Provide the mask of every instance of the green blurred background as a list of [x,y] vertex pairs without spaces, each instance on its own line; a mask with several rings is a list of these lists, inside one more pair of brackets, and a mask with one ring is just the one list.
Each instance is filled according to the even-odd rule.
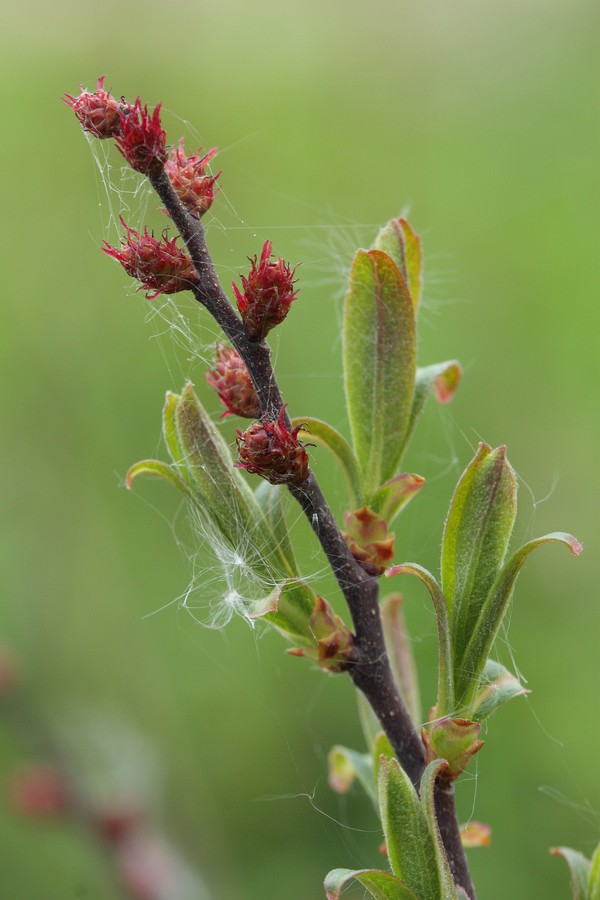
[[[397,525],[397,560],[414,559],[436,571],[442,523],[454,482],[480,439],[506,444],[521,479],[519,539],[562,528],[574,532],[587,547],[579,561],[553,546],[533,557],[520,579],[508,638],[498,652],[525,674],[534,693],[507,706],[491,720],[484,748],[459,789],[460,814],[492,824],[493,846],[470,852],[480,899],[568,897],[567,873],[547,847],[565,843],[590,854],[599,832],[598,740],[598,357],[598,4],[584,0],[439,0],[307,1],[291,6],[268,1],[34,3],[6,8],[0,58],[3,71],[3,198],[7,208],[1,331],[4,435],[1,640],[20,653],[30,694],[42,721],[91,775],[89,723],[102,733],[103,751],[144,770],[143,753],[127,732],[141,734],[158,773],[150,779],[157,821],[219,900],[311,900],[322,896],[321,879],[330,867],[379,865],[377,822],[358,791],[341,800],[327,788],[324,760],[333,742],[362,748],[351,685],[286,656],[277,634],[256,635],[239,619],[222,631],[206,630],[177,602],[195,574],[187,553],[193,545],[177,500],[165,485],[139,481],[131,495],[122,486],[129,463],[160,452],[160,414],[164,393],[190,377],[216,418],[220,410],[204,381],[202,361],[178,346],[115,264],[97,252],[102,239],[116,240],[115,214],[122,210],[133,225],[165,223],[154,200],[121,177],[121,158],[110,150],[110,180],[128,193],[106,197],[94,156],[60,95],[105,74],[113,93],[162,103],[170,140],[186,135],[188,147],[219,145],[222,191],[207,220],[210,243],[226,286],[267,237],[291,261],[301,260],[301,298],[273,338],[278,370],[293,415],[316,415],[347,431],[342,405],[340,322],[344,275],[354,247],[370,243],[378,225],[407,207],[425,242],[427,279],[420,338],[421,364],[456,357],[465,365],[464,383],[450,408],[429,405],[405,466],[427,477],[428,485]],[[64,825],[24,822],[2,806],[0,813],[0,895],[21,900],[121,897],[103,857],[87,836]],[[434,700],[435,640],[433,615],[419,585],[404,585],[426,706]],[[6,722],[0,730],[0,762],[3,779],[24,757],[24,748]],[[340,480],[319,450],[314,465],[338,514],[343,508]],[[184,300],[198,349],[214,340],[206,316]],[[324,566],[306,529],[297,531],[308,573]],[[331,578],[318,587],[341,608]],[[204,606],[202,586],[189,603]]]

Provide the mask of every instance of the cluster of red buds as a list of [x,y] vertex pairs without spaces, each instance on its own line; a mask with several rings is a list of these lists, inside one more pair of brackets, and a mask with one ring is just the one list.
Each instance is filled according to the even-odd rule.
[[146,290],[148,299],[153,299],[162,294],[171,294],[190,289],[197,277],[190,258],[183,250],[176,246],[177,236],[169,241],[164,233],[159,241],[146,228],[143,234],[138,233],[121,219],[126,235],[122,240],[120,250],[104,241],[103,252],[119,261],[127,273],[141,282],[139,290]]
[[272,246],[271,241],[265,241],[259,261],[256,256],[249,258],[251,269],[247,276],[241,276],[243,292],[233,282],[233,289],[248,338],[252,341],[262,341],[271,329],[282,322],[288,314],[291,304],[297,297],[297,291],[293,290],[295,269],[291,267],[280,257],[275,262],[271,262]]
[[203,156],[197,155],[186,156],[184,150],[184,139],[180,138],[178,147],[172,147],[170,151],[171,156],[165,163],[165,169],[175,191],[184,205],[192,216],[198,218],[208,211],[213,202],[216,190],[215,183],[221,172],[213,176],[206,173],[206,168],[211,159],[217,152],[217,148],[212,148]]
[[233,414],[243,417],[255,419],[259,416],[260,410],[257,394],[246,366],[236,349],[223,344],[218,344],[217,349],[214,369],[207,373],[206,377],[209,384],[215,388],[222,403],[227,408],[221,417]]
[[237,431],[237,440],[239,460],[234,464],[236,468],[242,468],[253,474],[257,474],[273,484],[288,484],[301,485],[309,476],[309,461],[305,446],[297,437],[301,425],[292,429],[287,425],[284,405],[275,421],[267,420],[256,422],[245,432]]
[[67,94],[63,96],[64,102],[71,107],[84,130],[99,139],[114,138],[118,149],[133,169],[151,177],[159,175],[165,169],[178,195],[190,213],[198,218],[211,206],[215,192],[214,184],[220,173],[215,176],[208,175],[205,170],[210,160],[217,152],[215,147],[203,156],[195,155],[185,157],[182,138],[178,147],[171,148],[171,159],[167,148],[166,134],[162,126],[160,116],[161,103],[150,113],[139,97],[133,105],[123,99],[118,100],[104,89],[105,75],[98,79],[96,90],[92,92],[83,89],[77,97]]

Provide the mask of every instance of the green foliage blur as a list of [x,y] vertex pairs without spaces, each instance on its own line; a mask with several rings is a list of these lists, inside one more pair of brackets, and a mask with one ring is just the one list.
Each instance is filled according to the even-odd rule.
[[[5,9],[2,46],[4,247],[1,358],[4,391],[0,642],[17,651],[36,713],[22,737],[0,716],[0,773],[4,783],[20,760],[44,756],[34,739],[37,725],[79,753],[91,720],[114,753],[135,731],[156,763],[150,790],[155,821],[207,884],[213,900],[311,900],[322,896],[321,879],[333,866],[380,866],[378,822],[359,790],[340,798],[327,788],[326,755],[333,742],[363,749],[351,684],[286,655],[278,634],[252,631],[238,618],[221,631],[203,628],[216,573],[196,547],[177,498],[164,484],[139,480],[128,494],[123,474],[137,458],[162,455],[159,420],[165,391],[191,378],[216,419],[221,412],[204,379],[205,361],[174,341],[168,327],[115,264],[97,250],[104,238],[116,242],[118,212],[133,226],[167,224],[154,199],[123,174],[117,151],[88,145],[61,94],[94,87],[100,74],[115,95],[164,105],[163,122],[173,143],[183,134],[189,151],[218,144],[221,192],[207,218],[208,238],[226,288],[268,237],[276,252],[300,266],[300,299],[270,341],[291,414],[322,417],[347,434],[342,402],[340,324],[344,280],[354,248],[369,245],[380,225],[406,208],[426,247],[426,286],[420,318],[420,365],[456,357],[465,365],[464,383],[449,408],[430,401],[405,465],[428,479],[425,488],[396,523],[397,561],[417,561],[437,573],[443,520],[456,479],[481,439],[504,444],[521,479],[516,542],[559,528],[576,534],[586,549],[579,561],[553,546],[531,558],[517,586],[511,627],[497,653],[527,679],[532,695],[514,701],[490,720],[483,749],[458,786],[460,816],[486,821],[494,829],[491,848],[469,851],[481,899],[569,897],[566,867],[548,855],[550,845],[570,845],[589,855],[598,839],[600,800],[597,770],[599,654],[598,571],[598,288],[594,260],[598,244],[598,6],[590,0],[454,0],[277,3],[271,0],[76,3],[35,1]],[[64,824],[26,821],[0,805],[0,896],[32,900],[121,898],[105,856],[86,834]],[[406,579],[406,606],[427,710],[435,691],[435,622],[424,589]],[[305,571],[319,574],[314,585],[344,614],[340,598],[307,528],[299,521],[296,533]],[[343,513],[343,486],[322,449],[314,452],[314,466],[337,513]],[[178,298],[190,321],[196,350],[208,356],[215,334],[204,312]],[[108,166],[121,194],[106,195],[101,176]],[[180,602],[195,577],[187,611]],[[234,422],[226,419],[222,428],[232,441]]]

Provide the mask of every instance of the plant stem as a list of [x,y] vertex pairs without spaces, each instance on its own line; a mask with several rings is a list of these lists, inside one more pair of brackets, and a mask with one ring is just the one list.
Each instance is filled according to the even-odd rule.
[[[288,485],[290,492],[301,506],[326,555],[350,610],[356,637],[356,660],[348,670],[355,685],[368,700],[389,740],[399,761],[417,789],[425,767],[424,747],[394,681],[385,646],[378,600],[379,584],[353,558],[314,476],[312,472],[301,486]],[[266,342],[249,342],[241,320],[229,302],[220,283],[207,247],[202,223],[189,214],[174,191],[165,171],[150,180],[186,245],[198,276],[197,282],[190,286],[196,298],[211,314],[244,360],[257,392],[261,414],[268,419],[274,419],[284,405],[271,362],[270,351]],[[453,788],[437,784],[436,789],[436,810],[441,834],[455,882],[462,886],[472,900],[476,898],[461,841],[455,812]]]

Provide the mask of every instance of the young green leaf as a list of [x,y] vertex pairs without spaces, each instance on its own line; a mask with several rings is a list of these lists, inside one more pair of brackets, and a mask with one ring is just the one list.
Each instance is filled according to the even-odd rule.
[[416,234],[406,219],[400,217],[391,220],[379,231],[373,247],[383,251],[392,258],[404,276],[409,288],[416,313],[420,302],[422,290],[422,254],[420,237]]
[[600,842],[595,850],[591,860],[591,866],[589,876],[589,884],[588,888],[589,892],[589,900],[600,900]]
[[572,900],[591,900],[589,892],[589,885],[590,875],[592,868],[591,862],[579,852],[567,847],[551,848],[550,854],[557,856],[561,856],[567,864],[570,872],[571,880]]
[[282,635],[293,642],[296,647],[314,648],[317,644],[311,626],[311,617],[315,610],[316,597],[313,591],[300,579],[290,578],[279,584],[269,596],[257,604],[251,618],[260,618],[274,626]]
[[130,467],[126,475],[125,485],[127,489],[131,489],[134,479],[140,475],[148,475],[159,477],[176,488],[189,500],[194,500],[194,495],[189,485],[177,472],[173,467],[159,460],[148,459],[139,462]]
[[506,457],[506,449],[502,446],[494,450],[482,441],[475,456],[461,477],[454,493],[445,525],[442,548],[442,589],[448,606],[452,635],[455,672],[459,671],[463,663],[465,648],[473,633],[485,600],[503,562],[515,519],[517,486],[515,474]]
[[355,870],[338,868],[330,871],[326,877],[324,884],[327,900],[339,900],[344,889],[352,880],[356,880],[369,891],[370,895],[377,900],[421,900],[407,885],[394,875],[388,872],[373,869]]
[[421,900],[440,900],[440,883],[438,871],[437,849],[417,793],[410,780],[396,760],[382,757],[379,766],[379,804],[389,861],[393,872],[413,890]]
[[370,508],[390,525],[398,514],[423,487],[425,480],[419,475],[407,473],[402,473],[395,476],[379,487],[370,499]]
[[429,592],[433,602],[436,616],[438,636],[438,683],[437,714],[442,716],[452,712],[454,708],[454,683],[453,654],[451,629],[446,600],[439,585],[433,575],[427,570],[415,563],[407,563],[393,566],[385,572],[387,577],[399,574],[409,574],[418,577],[425,585]]
[[391,258],[380,250],[359,250],[355,256],[345,303],[343,332],[345,389],[354,446],[361,470],[366,494],[370,494],[384,481],[393,476],[409,421],[413,398],[416,363],[416,343],[414,310],[409,290],[403,275]]
[[402,456],[411,438],[426,402],[432,391],[439,403],[446,403],[450,402],[459,386],[462,375],[462,368],[456,359],[423,367],[418,367],[416,372],[414,396],[407,430],[401,450]]
[[352,508],[356,508],[364,504],[364,495],[358,462],[352,449],[343,436],[333,427],[321,420],[310,417],[297,417],[291,420],[294,427],[303,426],[302,431],[298,433],[301,440],[308,441],[327,448],[332,453],[338,464],[345,479],[349,496],[349,503]]
[[265,480],[261,480],[254,492],[255,498],[262,511],[276,546],[282,568],[292,577],[296,577],[299,573],[295,556],[286,523],[283,508],[283,490],[281,485],[274,485]]
[[582,549],[581,544],[571,535],[560,531],[542,536],[525,544],[509,558],[490,587],[463,653],[460,669],[463,673],[457,693],[457,701],[472,704],[472,692],[477,689],[478,683],[492,645],[509,605],[516,579],[525,561],[534,550],[545,544],[555,542],[564,544],[575,555],[579,555]]
[[440,900],[460,900],[452,875],[438,826],[435,805],[435,783],[437,778],[444,770],[446,766],[446,760],[438,759],[430,763],[426,768],[421,779],[420,789],[421,799],[421,804],[433,841],[440,888],[438,896]]
[[227,536],[233,548],[249,535],[256,535],[261,544],[269,544],[267,529],[263,523],[263,516],[251,490],[239,472],[233,468],[233,461],[228,447],[194,392],[189,382],[185,387],[175,409],[174,418],[178,443],[189,474],[200,491],[212,508],[213,517],[218,520],[222,533]]
[[488,659],[485,665],[470,708],[470,713],[475,721],[482,722],[499,707],[514,697],[526,695],[530,692],[521,684],[517,678],[502,665],[492,659]]

